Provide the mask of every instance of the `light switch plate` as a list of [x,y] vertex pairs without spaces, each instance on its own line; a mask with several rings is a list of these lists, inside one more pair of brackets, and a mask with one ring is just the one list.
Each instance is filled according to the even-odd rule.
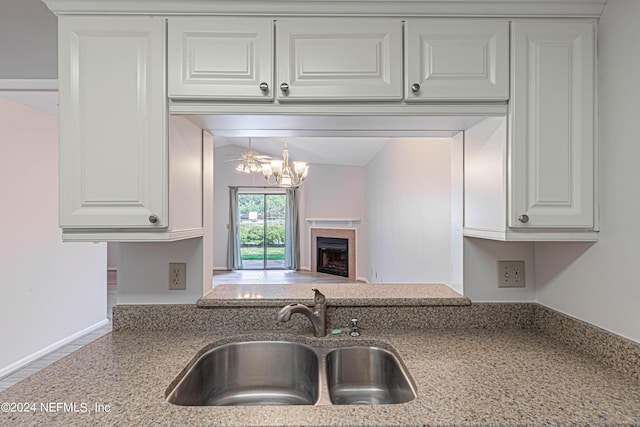
[[498,261],[498,288],[520,288],[525,287],[525,263],[522,259],[517,261]]

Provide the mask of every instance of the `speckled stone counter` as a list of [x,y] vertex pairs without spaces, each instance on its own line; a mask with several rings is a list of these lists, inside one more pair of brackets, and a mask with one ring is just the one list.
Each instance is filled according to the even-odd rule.
[[443,284],[367,284],[357,283],[337,284],[326,284],[303,285],[297,284],[222,284],[215,287],[197,302],[198,307],[234,307],[271,305],[275,302],[283,305],[292,301],[312,305],[314,295],[311,288],[316,287],[327,297],[327,301],[333,306],[349,306],[353,307],[362,306],[447,306],[470,305],[472,301]]
[[[234,333],[209,331],[116,331],[68,356],[0,394],[0,402],[35,402],[38,409],[24,413],[0,412],[0,425],[86,426],[90,425],[153,426],[248,425],[261,426],[284,425],[525,425],[601,425],[640,424],[640,382],[602,364],[535,329],[427,329],[369,332],[358,339],[343,335],[320,340],[321,345],[338,345],[356,340],[371,342],[381,341],[394,348],[403,360],[417,386],[417,398],[407,404],[367,406],[323,406],[181,407],[165,402],[165,393],[168,386],[200,349],[212,343],[240,339],[283,339],[319,343],[312,336],[262,332],[234,339]],[[42,411],[39,404],[48,402],[75,403],[76,409],[88,408],[87,412]]]

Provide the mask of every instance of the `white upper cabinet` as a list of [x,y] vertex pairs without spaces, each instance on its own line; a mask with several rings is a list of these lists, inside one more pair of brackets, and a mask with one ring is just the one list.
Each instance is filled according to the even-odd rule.
[[464,235],[499,240],[526,241],[597,241],[598,234],[595,174],[595,23],[583,21],[527,22],[517,21],[512,23],[511,67],[512,71],[511,94],[508,118],[488,118],[465,131],[464,151],[465,177],[465,214]]
[[161,229],[168,226],[167,179],[167,105],[165,87],[165,24],[163,19],[143,17],[109,17],[61,16],[59,20],[59,53],[60,191],[59,222],[63,229],[82,228],[86,229],[115,228]]
[[594,222],[595,82],[595,24],[591,22],[513,22],[512,27],[512,60],[513,74],[509,138],[510,164],[510,210],[507,224],[513,228],[594,228]]
[[277,20],[276,25],[277,87],[277,98],[281,101],[308,101],[312,100],[333,101],[385,101],[402,99],[402,23],[400,19],[312,19],[298,18]]
[[274,99],[273,83],[273,20],[269,18],[192,17],[176,18],[168,18],[168,93],[170,98],[269,101]]
[[64,241],[170,241],[202,235],[202,130],[184,117],[169,117],[165,87],[165,19],[143,17],[64,17],[59,17],[59,71],[60,105],[59,180],[59,220]]
[[500,101],[509,99],[509,21],[502,21],[455,19],[407,19],[405,23],[405,98],[406,102],[443,101]]

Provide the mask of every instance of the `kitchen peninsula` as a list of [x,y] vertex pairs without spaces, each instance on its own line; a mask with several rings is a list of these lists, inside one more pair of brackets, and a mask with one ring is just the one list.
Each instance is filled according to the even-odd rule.
[[[402,328],[402,319],[387,319],[393,327],[377,329],[364,324],[361,337],[352,338],[344,334],[325,338],[314,338],[305,323],[287,322],[287,330],[270,330],[242,314],[228,320],[224,328],[202,320],[216,309],[172,306],[154,308],[171,316],[162,321],[150,314],[154,307],[141,307],[144,317],[131,315],[137,307],[129,307],[114,318],[117,330],[68,356],[0,394],[1,402],[47,402],[87,403],[91,409],[95,404],[108,405],[110,412],[45,412],[38,409],[26,413],[0,412],[0,422],[3,426],[28,424],[69,426],[93,424],[110,425],[257,425],[263,426],[324,425],[515,425],[634,424],[640,422],[640,386],[633,344],[627,350],[628,358],[616,369],[604,363],[607,352],[620,350],[620,343],[602,331],[596,331],[535,304],[476,305],[433,308],[459,310],[453,320],[450,312],[440,312],[441,323],[458,326],[445,328],[419,327]],[[390,347],[401,357],[416,385],[417,398],[407,403],[392,405],[336,406],[182,407],[165,402],[167,389],[177,375],[203,347],[216,343],[264,339],[300,342],[312,345],[335,346],[350,344]],[[600,346],[601,357],[595,357],[570,345],[587,336],[587,345]],[[274,323],[277,309],[261,307],[272,314]]]

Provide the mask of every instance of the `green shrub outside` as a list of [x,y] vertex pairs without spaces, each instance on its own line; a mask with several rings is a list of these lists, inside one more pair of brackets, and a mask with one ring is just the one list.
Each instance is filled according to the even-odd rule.
[[[245,223],[240,225],[240,241],[246,246],[262,246],[264,239],[264,229],[263,225],[254,225]],[[285,230],[284,225],[270,224],[267,227],[267,246],[273,246],[284,245],[285,241]]]

